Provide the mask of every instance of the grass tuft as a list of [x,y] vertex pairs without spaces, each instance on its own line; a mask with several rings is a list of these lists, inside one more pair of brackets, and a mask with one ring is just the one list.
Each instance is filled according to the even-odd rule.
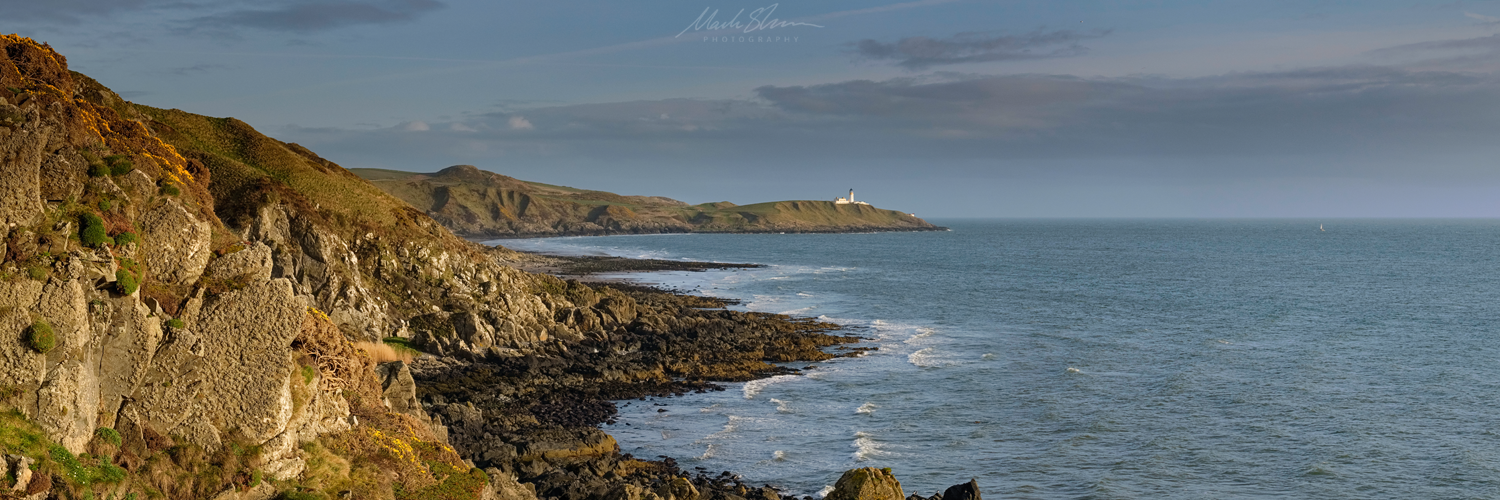
[[369,356],[371,360],[377,363],[381,363],[398,360],[409,363],[413,360],[415,351],[407,349],[403,352],[398,350],[390,344],[383,343],[363,342],[358,342],[354,345],[362,350]]
[[50,324],[43,320],[38,320],[31,325],[27,332],[27,344],[34,350],[39,353],[45,354],[52,350],[56,345],[56,336]]

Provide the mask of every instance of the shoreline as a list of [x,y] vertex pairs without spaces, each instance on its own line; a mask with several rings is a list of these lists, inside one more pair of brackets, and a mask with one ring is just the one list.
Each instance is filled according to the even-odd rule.
[[684,234],[867,234],[901,232],[935,232],[952,231],[949,227],[939,226],[931,227],[867,227],[843,229],[766,229],[744,230],[704,230],[682,231],[642,231],[638,232],[606,231],[506,234],[454,233],[460,237],[478,243],[495,240],[532,239],[564,237],[597,237],[620,236]]
[[[534,486],[538,498],[584,500],[631,485],[650,491],[682,479],[691,485],[705,498],[760,500],[807,500],[806,495],[746,484],[731,470],[715,474],[700,467],[682,470],[671,452],[653,459],[637,458],[625,453],[603,426],[616,423],[621,403],[726,390],[725,385],[803,373],[808,364],[862,355],[872,347],[852,346],[871,339],[847,333],[845,326],[810,318],[730,309],[738,300],[707,296],[619,276],[634,273],[747,269],[764,265],[624,258],[613,256],[574,256],[515,251],[514,265],[531,272],[562,271],[547,273],[567,281],[569,289],[584,284],[602,294],[622,294],[661,315],[636,319],[627,330],[619,328],[579,342],[572,348],[549,348],[548,356],[499,359],[420,358],[410,369],[423,406],[448,427],[450,443],[479,467],[494,467]],[[657,479],[641,482],[642,472]],[[829,470],[834,478],[844,471]]]

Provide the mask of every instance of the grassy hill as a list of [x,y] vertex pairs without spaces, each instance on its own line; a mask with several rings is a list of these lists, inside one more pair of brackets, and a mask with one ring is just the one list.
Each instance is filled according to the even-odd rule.
[[504,237],[701,232],[836,232],[933,230],[938,228],[918,218],[899,211],[879,209],[869,205],[838,205],[831,201],[781,201],[740,206],[727,202],[692,205],[665,197],[632,196],[524,181],[462,164],[429,174],[379,169],[349,169],[390,194],[422,210],[457,233],[469,237]]

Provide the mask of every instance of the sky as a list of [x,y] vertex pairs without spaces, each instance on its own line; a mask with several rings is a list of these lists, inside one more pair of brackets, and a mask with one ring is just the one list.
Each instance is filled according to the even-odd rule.
[[302,144],[342,166],[429,172],[462,163],[526,180],[630,194],[667,196],[691,203],[835,198],[854,187],[858,199],[925,217],[1500,217],[1500,1],[1262,0],[983,1],[701,0],[610,2],[415,0],[0,0],[0,30],[45,41],[67,57],[70,65],[139,104],[238,118],[280,140]]

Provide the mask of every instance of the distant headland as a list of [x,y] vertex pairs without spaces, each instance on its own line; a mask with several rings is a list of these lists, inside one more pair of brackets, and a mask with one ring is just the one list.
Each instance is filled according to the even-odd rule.
[[812,200],[777,201],[745,205],[722,202],[693,205],[666,197],[632,196],[524,181],[466,165],[456,165],[431,174],[379,169],[349,169],[384,191],[424,211],[456,233],[469,238],[501,238],[627,234],[691,233],[822,233],[944,230],[909,213],[877,208],[864,201],[855,201],[853,192],[830,201]]

